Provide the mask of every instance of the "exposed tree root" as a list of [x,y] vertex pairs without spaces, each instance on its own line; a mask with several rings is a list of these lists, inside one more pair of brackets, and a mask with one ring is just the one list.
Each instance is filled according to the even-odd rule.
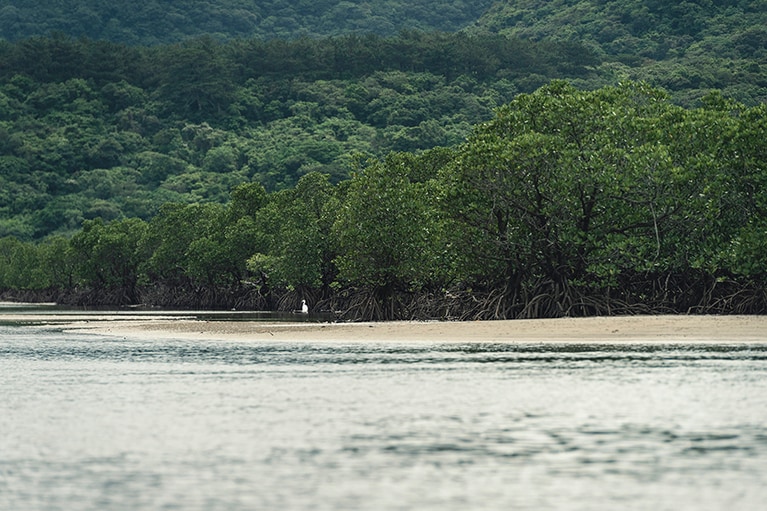
[[80,306],[120,306],[141,304],[154,307],[189,309],[292,311],[300,309],[301,300],[306,299],[313,312],[322,313],[341,321],[423,320],[449,320],[453,321],[593,316],[656,314],[767,314],[767,289],[756,282],[714,277],[700,274],[665,274],[659,275],[637,274],[623,279],[620,283],[609,288],[578,286],[566,282],[543,279],[526,287],[490,286],[486,289],[462,287],[447,289],[426,289],[415,292],[388,288],[349,288],[333,291],[329,289],[269,289],[246,283],[230,287],[212,288],[181,283],[173,286],[148,286],[132,290],[119,289],[17,290],[0,292],[0,299],[31,302],[52,302]]

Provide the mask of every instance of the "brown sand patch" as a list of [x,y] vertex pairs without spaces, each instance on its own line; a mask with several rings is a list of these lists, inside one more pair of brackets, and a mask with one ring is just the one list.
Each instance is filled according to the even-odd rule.
[[494,343],[501,342],[561,342],[584,343],[641,342],[654,341],[668,343],[767,343],[767,316],[632,316],[624,317],[567,318],[555,319],[463,322],[392,322],[370,323],[298,323],[247,321],[202,321],[185,318],[139,319],[122,319],[118,321],[74,321],[67,325],[69,330],[127,337],[309,342],[468,342]]

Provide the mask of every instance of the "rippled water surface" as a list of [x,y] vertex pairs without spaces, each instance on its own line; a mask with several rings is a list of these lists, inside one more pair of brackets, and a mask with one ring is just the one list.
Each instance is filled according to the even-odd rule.
[[386,344],[266,344],[254,342],[149,341],[66,334],[51,328],[0,325],[0,509],[5,510],[384,510],[757,510],[767,501],[767,346],[670,346]]

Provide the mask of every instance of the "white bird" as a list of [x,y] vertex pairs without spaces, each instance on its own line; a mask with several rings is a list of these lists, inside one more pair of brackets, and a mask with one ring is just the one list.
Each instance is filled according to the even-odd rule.
[[308,314],[309,312],[309,308],[306,302],[306,300],[302,300],[302,304],[301,311],[303,314]]

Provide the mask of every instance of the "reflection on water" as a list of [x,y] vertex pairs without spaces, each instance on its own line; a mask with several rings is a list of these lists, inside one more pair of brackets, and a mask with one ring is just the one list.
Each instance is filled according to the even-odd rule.
[[[21,323],[30,324],[48,324],[57,320],[64,322],[73,319],[91,318],[95,320],[103,320],[106,315],[113,321],[150,318],[155,319],[167,319],[180,318],[209,321],[229,321],[310,322],[329,322],[337,320],[336,315],[325,311],[313,311],[308,314],[303,314],[298,311],[261,311],[239,310],[178,310],[139,306],[117,307],[83,307],[63,306],[55,304],[29,304],[9,302],[0,302],[0,325],[11,326]],[[4,319],[11,315],[22,318],[27,317],[31,318],[28,322],[14,318],[11,322]],[[35,319],[40,314],[45,314],[45,319]]]
[[289,509],[298,510],[464,510],[468,509],[685,510],[759,509],[767,499],[764,481],[767,464],[767,346],[666,346],[386,344],[272,344],[212,341],[143,341],[68,334],[36,327],[0,326],[0,510],[119,510],[154,509],[217,510]]

